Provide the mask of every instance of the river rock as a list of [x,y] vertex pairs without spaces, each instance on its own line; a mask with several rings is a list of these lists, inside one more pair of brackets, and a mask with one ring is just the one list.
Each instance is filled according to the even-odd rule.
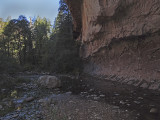
[[119,109],[119,106],[113,106],[113,109]]
[[120,104],[124,105],[126,103],[124,101],[120,101]]
[[43,104],[44,106],[49,105],[52,103],[52,98],[46,98],[38,100],[39,104],[40,102],[42,106]]
[[106,96],[102,94],[101,96],[100,94],[100,97],[104,97]]
[[41,76],[38,80],[38,84],[42,85],[40,86],[45,86],[47,88],[57,88],[61,86],[61,79],[60,81],[57,77],[53,76],[45,75],[46,76]]
[[138,104],[142,103],[138,101],[134,101],[134,103]]
[[30,102],[34,100],[34,97],[29,97],[25,99],[25,102]]
[[156,108],[151,108],[150,111],[150,113],[157,114],[158,113],[158,109]]
[[1,106],[3,105],[0,105],[0,109],[1,111],[3,107]]
[[19,116],[20,115],[16,114],[11,117],[14,118],[15,118]]

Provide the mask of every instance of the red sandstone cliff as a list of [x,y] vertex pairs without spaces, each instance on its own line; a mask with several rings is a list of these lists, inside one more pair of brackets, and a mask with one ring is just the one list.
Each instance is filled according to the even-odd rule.
[[91,74],[102,75],[106,75],[107,79],[124,82],[128,84],[132,84],[136,86],[144,87],[148,87],[150,89],[159,89],[160,85],[160,0],[68,0],[67,2],[69,6],[73,16],[74,24],[74,30],[79,36],[77,39],[81,41],[81,48],[80,53],[85,63],[85,67],[84,71]]

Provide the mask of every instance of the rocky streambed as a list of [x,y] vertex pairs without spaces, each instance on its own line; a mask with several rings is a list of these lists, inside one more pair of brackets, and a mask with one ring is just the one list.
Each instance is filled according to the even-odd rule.
[[15,97],[9,98],[4,98],[0,103],[0,113],[5,113],[0,115],[0,120],[159,120],[159,106],[157,106],[158,102],[159,95],[157,92],[157,101],[152,101],[152,98],[148,99],[150,93],[143,91],[137,91],[133,88],[127,88],[123,85],[119,85],[115,83],[111,82],[105,83],[96,81],[97,78],[93,78],[84,76],[79,79],[75,79],[74,77],[70,76],[61,76],[63,75],[58,76],[62,81],[62,87],[54,89],[48,89],[44,87],[39,86],[37,83],[38,77],[41,75],[20,75],[19,77],[30,79],[30,83],[23,83],[19,86],[16,86],[12,92]]

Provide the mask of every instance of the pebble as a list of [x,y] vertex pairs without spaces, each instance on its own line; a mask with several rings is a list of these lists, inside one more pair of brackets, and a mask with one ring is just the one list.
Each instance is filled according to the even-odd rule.
[[143,94],[145,96],[148,94]]
[[37,101],[40,103],[43,103],[47,101],[45,99],[41,99]]
[[83,92],[83,94],[87,94],[87,92]]
[[134,101],[134,103],[139,104],[141,103],[138,101]]
[[13,102],[16,104],[22,104],[24,101],[24,99],[19,99]]
[[150,111],[150,113],[157,114],[158,113],[158,109],[156,108],[151,108]]
[[94,100],[98,100],[100,98],[98,97],[94,97]]
[[138,97],[139,100],[143,100],[143,98],[142,97]]
[[124,101],[120,101],[120,104],[124,105],[126,103]]
[[101,96],[100,94],[100,97],[104,97],[106,96],[102,94]]
[[92,97],[96,97],[98,96],[94,94],[92,95],[90,96]]
[[138,113],[137,116],[140,116],[140,113]]
[[11,117],[14,118],[15,118],[19,116],[20,115],[16,114]]
[[115,96],[119,96],[121,94],[114,94]]
[[1,104],[0,106],[0,110],[2,110],[3,106]]
[[127,104],[127,106],[130,106],[132,104]]
[[6,90],[7,89],[1,89],[1,91],[3,94]]
[[119,106],[113,106],[113,109],[119,109]]
[[30,102],[34,100],[34,97],[29,97],[25,99],[26,102]]
[[148,106],[152,107],[156,106],[152,104]]
[[91,92],[95,90],[93,89],[88,90]]

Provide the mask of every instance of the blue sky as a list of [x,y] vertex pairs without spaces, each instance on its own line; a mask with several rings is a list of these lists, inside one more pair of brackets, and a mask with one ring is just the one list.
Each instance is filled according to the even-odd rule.
[[9,16],[11,16],[12,20],[14,18],[18,18],[19,15],[25,15],[27,18],[37,16],[46,17],[46,18],[51,20],[52,24],[54,20],[57,15],[59,4],[59,0],[0,0],[0,18],[6,19]]

